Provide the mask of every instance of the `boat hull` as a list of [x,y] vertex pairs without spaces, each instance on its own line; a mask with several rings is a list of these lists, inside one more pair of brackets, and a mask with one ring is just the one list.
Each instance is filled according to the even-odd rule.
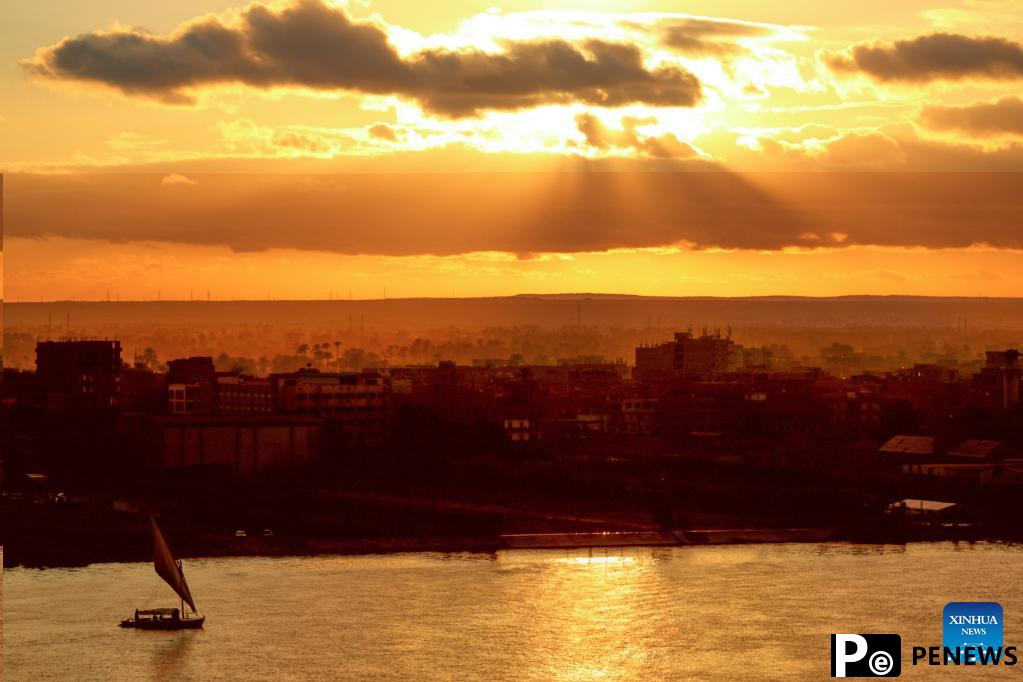
[[144,620],[126,619],[119,624],[119,627],[146,630],[166,631],[188,629],[197,629],[202,628],[205,618],[205,617],[182,619]]

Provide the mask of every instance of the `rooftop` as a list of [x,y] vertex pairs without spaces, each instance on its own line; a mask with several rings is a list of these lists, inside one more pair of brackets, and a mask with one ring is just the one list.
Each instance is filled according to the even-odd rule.
[[948,502],[929,500],[907,498],[895,503],[895,506],[901,506],[913,510],[936,512],[945,510],[957,505],[953,502]]
[[917,436],[899,435],[892,438],[880,447],[879,452],[893,454],[934,455],[934,438],[929,436]]

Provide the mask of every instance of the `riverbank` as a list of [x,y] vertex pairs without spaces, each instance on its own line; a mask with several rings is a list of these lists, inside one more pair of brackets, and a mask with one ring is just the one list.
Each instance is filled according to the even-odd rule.
[[[331,502],[330,514],[311,514],[261,515],[258,523],[227,524],[222,516],[193,518],[179,509],[161,515],[161,525],[181,558],[384,554],[405,552],[490,553],[505,549],[651,546],[825,541],[836,534],[828,528],[755,528],[736,526],[732,518],[704,515],[701,521],[724,527],[662,531],[647,516],[638,513],[608,512],[601,514],[567,513],[563,511],[511,508],[506,506],[380,495],[350,494],[333,491],[320,497]],[[140,508],[129,509],[103,501],[57,505],[22,504],[6,506],[4,566],[73,567],[95,563],[148,561],[152,554],[147,514]]]
[[[153,510],[176,553],[183,558],[242,556],[289,556],[415,552],[492,552],[513,547],[597,547],[845,540],[877,544],[925,540],[1022,539],[1015,525],[987,523],[988,532],[977,527],[922,529],[895,527],[884,518],[887,501],[907,496],[905,491],[876,484],[870,490],[818,476],[732,468],[662,463],[590,463],[574,475],[550,462],[509,464],[497,472],[463,463],[439,470],[376,462],[370,467],[243,480],[180,476],[76,485],[66,479],[57,490],[4,495],[4,566],[81,566],[93,563],[150,560],[152,547],[147,510]],[[996,518],[1015,518],[1010,509]]]
[[[267,557],[388,554],[412,552],[457,553],[492,553],[504,548],[498,540],[474,538],[374,538],[355,540],[336,540],[326,539],[272,542],[267,542],[257,539],[250,543],[232,543],[219,547],[211,545],[204,550],[179,553],[179,559],[199,559],[237,557]],[[146,562],[152,559],[152,551],[83,552],[76,550],[70,551],[52,547],[42,548],[38,547],[26,548],[8,545],[3,547],[4,568],[22,567],[31,568],[76,568],[98,563],[117,563]]]
[[[716,545],[729,544],[808,543],[829,541],[835,532],[828,529],[717,529],[719,530],[551,533],[502,535],[492,538],[454,537],[400,537],[345,540],[333,539],[311,539],[241,538],[218,546],[210,545],[203,551],[181,553],[181,558],[192,559],[234,557],[264,557],[385,554],[416,552],[452,553],[493,553],[501,550],[532,549],[568,549]],[[3,557],[5,567],[49,568],[86,566],[95,563],[149,561],[152,552],[141,552],[134,548],[130,551],[94,553],[59,548],[54,546],[26,548],[4,546]]]
[[[564,549],[569,550],[638,547],[673,547],[719,545],[843,542],[896,545],[922,541],[1010,541],[1006,538],[991,536],[974,527],[938,528],[865,529],[736,527],[661,530],[633,521],[603,530],[578,530],[594,520],[580,517],[574,530],[532,533],[499,533],[493,524],[490,532],[479,532],[487,527],[476,522],[466,525],[464,504],[459,506],[459,515],[446,517],[450,524],[444,534],[380,535],[358,537],[292,536],[282,529],[236,535],[197,527],[185,527],[169,519],[167,532],[180,559],[390,554],[419,552],[492,554],[502,550]],[[28,509],[34,522],[26,524],[25,509],[15,510],[15,524],[8,523],[3,554],[3,566],[36,568],[81,567],[97,563],[149,562],[153,554],[147,516],[137,512],[103,514],[94,505],[55,509]],[[386,525],[383,513],[377,520]]]

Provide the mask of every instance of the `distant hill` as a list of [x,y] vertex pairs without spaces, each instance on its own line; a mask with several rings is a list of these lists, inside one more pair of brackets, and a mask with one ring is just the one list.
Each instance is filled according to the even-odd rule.
[[363,325],[378,330],[423,330],[454,326],[468,329],[495,326],[539,325],[543,326],[586,325],[644,327],[655,323],[661,327],[711,326],[756,327],[788,326],[837,328],[871,326],[957,328],[964,321],[973,329],[1023,329],[1023,298],[911,297],[848,296],[823,298],[778,296],[734,298],[694,297],[650,297],[626,295],[577,293],[570,294],[469,298],[416,298],[344,301],[219,301],[74,302],[6,303],[4,311],[6,329],[51,327],[57,334],[71,319],[71,328],[116,328],[122,325],[272,325],[280,327],[336,326]]

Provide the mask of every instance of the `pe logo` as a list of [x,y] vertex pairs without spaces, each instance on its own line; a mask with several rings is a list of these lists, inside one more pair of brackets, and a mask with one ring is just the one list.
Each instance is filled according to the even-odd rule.
[[1003,645],[1003,608],[996,602],[950,602],[943,609],[943,647],[953,655],[959,647],[962,663],[976,663],[980,661],[980,651],[986,652],[988,648],[999,650]]
[[897,634],[831,634],[831,677],[898,677],[901,673],[901,637]]

